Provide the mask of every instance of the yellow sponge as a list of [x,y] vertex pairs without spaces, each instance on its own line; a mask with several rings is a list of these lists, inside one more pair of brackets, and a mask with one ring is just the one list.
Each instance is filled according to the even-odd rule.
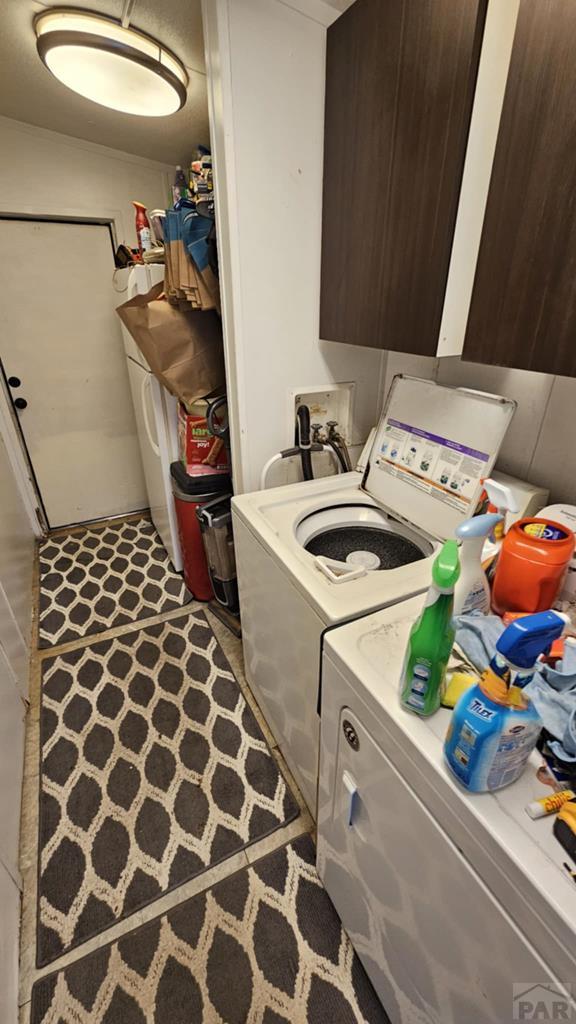
[[455,670],[449,677],[442,700],[442,706],[448,708],[453,708],[462,694],[468,690],[471,686],[475,685],[478,679],[475,675],[469,672]]

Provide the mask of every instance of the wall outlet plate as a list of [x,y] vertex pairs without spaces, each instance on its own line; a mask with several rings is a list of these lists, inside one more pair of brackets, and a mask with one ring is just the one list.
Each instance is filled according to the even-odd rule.
[[300,405],[307,405],[310,410],[310,424],[321,424],[323,432],[327,434],[329,428],[325,425],[330,421],[337,421],[337,429],[347,444],[355,443],[353,432],[353,415],[355,388],[355,382],[345,382],[327,385],[307,386],[296,389],[291,389],[289,393],[289,404],[288,445],[293,443],[296,412]]

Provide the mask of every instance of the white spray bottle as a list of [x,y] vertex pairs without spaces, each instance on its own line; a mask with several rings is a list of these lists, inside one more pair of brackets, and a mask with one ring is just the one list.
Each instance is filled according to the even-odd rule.
[[507,520],[507,513],[514,515],[518,513],[518,508],[511,490],[508,486],[490,478],[485,480],[483,485],[493,511],[497,511],[502,517],[503,521],[494,531],[493,536],[488,539],[484,548],[483,557],[484,562],[494,560],[498,554],[506,531],[506,527],[510,528],[511,522]]
[[482,566],[482,552],[486,539],[503,519],[501,514],[484,514],[466,520],[455,529],[456,538],[461,542],[460,555],[461,573],[454,592],[454,615],[467,614],[476,610],[486,615],[490,610],[490,591],[487,579]]

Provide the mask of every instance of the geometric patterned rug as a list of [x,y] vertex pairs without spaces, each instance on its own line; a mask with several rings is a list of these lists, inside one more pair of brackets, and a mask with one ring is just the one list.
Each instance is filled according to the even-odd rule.
[[66,968],[35,983],[30,1024],[224,1024],[390,1024],[314,869],[314,849],[310,836],[303,836],[159,917]]
[[181,607],[192,599],[181,576],[174,571],[156,530],[148,517],[108,525],[91,527],[79,532],[48,538],[40,548],[40,587],[39,648],[45,648],[61,644]]
[[37,951],[37,966],[44,965],[206,869],[297,817],[298,809],[203,612],[190,612],[174,619],[44,659],[42,669],[41,766]]

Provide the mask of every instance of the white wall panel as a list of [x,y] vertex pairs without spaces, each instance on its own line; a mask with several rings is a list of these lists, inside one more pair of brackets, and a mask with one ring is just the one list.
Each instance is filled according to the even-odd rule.
[[530,479],[541,483],[550,489],[553,500],[576,503],[576,445],[574,439],[574,429],[576,422],[576,379],[562,377],[548,378],[553,381],[549,400],[542,421],[538,439],[532,455],[530,469]]
[[471,387],[499,394],[517,401],[518,406],[500,453],[498,467],[503,471],[524,478],[530,473],[531,462],[554,381],[552,376],[527,371],[510,369],[465,362],[457,358],[439,359],[437,380],[443,384]]
[[0,212],[63,217],[109,218],[115,221],[117,240],[136,245],[132,200],[142,201],[148,208],[165,207],[172,170],[166,165],[9,119],[0,116]]
[[213,140],[219,201],[220,235],[230,240],[230,264],[223,263],[223,286],[228,352],[228,371],[233,393],[232,420],[235,424],[235,484],[237,492],[257,489],[261,468],[271,455],[293,443],[293,429],[287,409],[290,389],[336,382],[357,381],[353,441],[360,444],[375,421],[380,400],[383,356],[379,351],[319,341],[320,263],[326,27],[314,18],[278,0],[206,0],[203,7],[207,42],[207,63],[212,75]]

